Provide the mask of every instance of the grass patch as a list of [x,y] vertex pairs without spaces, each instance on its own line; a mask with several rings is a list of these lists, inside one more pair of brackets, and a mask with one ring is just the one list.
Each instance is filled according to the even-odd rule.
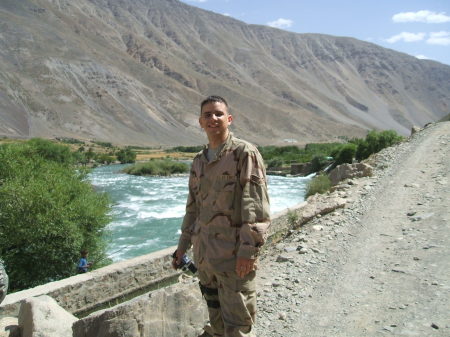
[[331,186],[331,182],[328,176],[326,175],[320,175],[315,177],[309,182],[305,196],[306,198],[317,193],[321,194],[325,193],[330,190]]
[[288,217],[288,222],[290,226],[290,228],[294,228],[297,224],[299,220],[299,216],[297,212],[295,211],[289,210],[287,215]]

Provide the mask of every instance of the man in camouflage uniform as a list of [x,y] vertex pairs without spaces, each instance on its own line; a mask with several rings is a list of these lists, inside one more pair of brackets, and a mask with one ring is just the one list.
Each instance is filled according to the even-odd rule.
[[256,258],[265,238],[270,222],[269,204],[264,163],[256,147],[249,143],[234,137],[228,128],[234,118],[228,112],[228,104],[222,97],[210,96],[202,102],[199,122],[208,137],[209,145],[194,158],[189,180],[189,195],[174,264],[180,264],[183,254],[193,245],[194,260],[197,266],[201,290],[208,306],[210,322],[214,337],[222,336],[226,337],[255,336],[252,327],[255,321],[256,307],[255,274]]

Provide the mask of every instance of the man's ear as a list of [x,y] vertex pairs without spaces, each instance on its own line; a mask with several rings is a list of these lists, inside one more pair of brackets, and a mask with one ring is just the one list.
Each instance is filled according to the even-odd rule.
[[233,116],[230,114],[228,114],[227,121],[228,119],[228,124],[231,124],[233,120]]

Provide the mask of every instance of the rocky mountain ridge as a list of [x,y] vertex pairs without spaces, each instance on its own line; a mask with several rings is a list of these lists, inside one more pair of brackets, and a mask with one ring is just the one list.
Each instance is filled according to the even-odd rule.
[[20,137],[69,137],[110,141],[121,144],[154,145],[200,145],[205,139],[198,125],[198,105],[202,98],[210,94],[221,94],[229,100],[235,119],[233,129],[236,134],[259,144],[283,144],[338,140],[343,137],[362,136],[370,129],[394,129],[406,135],[411,126],[438,120],[448,113],[450,101],[450,67],[433,61],[422,60],[355,39],[315,34],[296,34],[264,26],[250,25],[231,18],[195,8],[175,0],[80,0],[76,2],[65,0],[3,0],[0,5],[0,135]]

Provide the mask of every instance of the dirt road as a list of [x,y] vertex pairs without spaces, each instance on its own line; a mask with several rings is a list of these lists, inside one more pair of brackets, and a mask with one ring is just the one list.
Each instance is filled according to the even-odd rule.
[[258,281],[259,285],[257,337],[293,336],[355,336],[450,336],[450,121],[429,126],[400,145],[382,151],[374,161],[375,173],[373,177],[357,179],[342,189],[342,196],[348,200],[347,206],[326,216],[313,220],[268,251],[261,259]]

